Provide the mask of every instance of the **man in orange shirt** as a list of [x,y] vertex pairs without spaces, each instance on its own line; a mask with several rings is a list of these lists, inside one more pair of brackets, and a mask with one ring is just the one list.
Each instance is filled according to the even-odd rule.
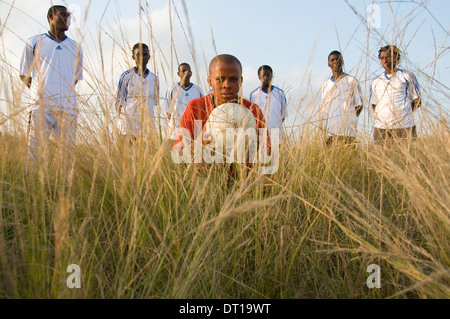
[[[216,106],[219,106],[225,103],[237,103],[242,105],[251,111],[256,121],[256,125],[257,129],[266,129],[267,127],[264,116],[259,106],[243,98],[239,94],[243,80],[242,73],[242,66],[239,60],[235,56],[223,54],[217,56],[210,62],[209,71],[208,82],[212,88],[213,93],[207,95],[201,98],[193,100],[189,103],[181,119],[180,125],[176,139],[173,145],[173,151],[178,152],[190,144],[193,151],[195,141],[202,133],[203,128],[207,121],[209,116]],[[268,132],[266,132],[267,140],[266,146],[267,146],[266,152],[270,155],[270,138]],[[197,164],[202,162],[197,157],[194,150],[194,160]],[[201,127],[195,126],[196,122],[200,123],[201,120]],[[190,141],[186,141],[182,139],[190,139]]]

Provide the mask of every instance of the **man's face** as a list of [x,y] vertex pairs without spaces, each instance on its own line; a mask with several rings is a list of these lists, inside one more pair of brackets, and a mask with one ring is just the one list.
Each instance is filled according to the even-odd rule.
[[387,73],[392,73],[395,69],[398,63],[396,56],[389,50],[385,51],[382,51],[380,54],[380,60],[383,67]]
[[70,12],[68,12],[66,8],[56,8],[53,10],[53,14],[49,16],[49,24],[54,26],[56,30],[60,31],[64,31],[64,32],[68,30],[70,25]]
[[341,73],[343,64],[343,60],[342,55],[334,54],[333,54],[329,56],[328,62],[328,66],[332,69],[333,73]]
[[231,62],[231,63],[219,60],[211,67],[209,76],[208,81],[213,90],[214,97],[216,106],[231,102],[237,102],[239,93],[243,79],[241,73],[240,65],[236,62]]
[[144,47],[140,48],[140,46],[133,51],[133,59],[136,63],[136,67],[139,69],[143,70],[146,69],[147,65],[149,61],[150,57],[149,49]]
[[266,69],[262,69],[259,73],[259,78],[263,87],[269,87],[272,81],[273,77],[273,75],[271,71]]
[[178,74],[182,83],[189,83],[191,78],[192,74],[191,68],[187,65],[181,65],[177,74]]

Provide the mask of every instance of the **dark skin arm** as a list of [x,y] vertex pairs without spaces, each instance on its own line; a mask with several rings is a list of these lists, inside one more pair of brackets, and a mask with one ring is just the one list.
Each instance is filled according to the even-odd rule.
[[418,109],[421,105],[421,98],[418,98],[412,101],[412,108],[413,112]]
[[27,87],[29,88],[31,87],[31,83],[32,81],[31,77],[27,77],[27,76],[20,75],[20,79],[24,82]]
[[360,105],[355,108],[356,111],[356,115],[358,118],[361,113],[363,109],[363,107],[364,106]]

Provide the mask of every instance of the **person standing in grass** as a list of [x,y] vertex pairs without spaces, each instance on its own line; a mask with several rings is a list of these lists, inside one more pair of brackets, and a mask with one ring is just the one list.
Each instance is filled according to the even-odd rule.
[[260,86],[250,93],[250,101],[258,105],[261,109],[267,122],[268,128],[271,129],[279,129],[280,142],[284,138],[283,124],[288,115],[287,110],[287,102],[285,94],[283,90],[277,87],[272,85],[273,75],[273,71],[271,67],[267,65],[262,65],[258,70],[258,77],[261,82]]
[[29,152],[31,157],[40,158],[36,151],[41,147],[45,147],[46,143],[41,143],[52,136],[69,148],[75,145],[77,114],[77,101],[75,87],[78,82],[83,79],[83,55],[81,47],[73,40],[67,37],[65,33],[69,28],[70,22],[70,13],[65,6],[55,5],[48,10],[47,17],[50,29],[47,33],[31,37],[26,43],[21,59],[20,70],[20,78],[30,90],[30,109],[29,113],[28,138]]
[[383,143],[388,140],[399,138],[403,139],[417,136],[414,120],[414,113],[421,105],[421,96],[418,82],[414,74],[397,67],[401,58],[401,51],[394,45],[388,45],[380,48],[378,54],[381,64],[384,69],[384,73],[374,80],[371,87],[370,104],[372,105],[375,123],[374,124],[374,139],[376,143]]
[[322,100],[319,112],[320,117],[319,124],[320,130],[326,134],[326,144],[330,146],[333,142],[338,141],[345,143],[354,143],[356,140],[356,132],[357,120],[363,108],[363,101],[360,87],[357,79],[343,71],[343,67],[344,63],[342,54],[338,51],[332,51],[328,57],[328,65],[332,71],[332,75],[328,80],[324,82],[321,88],[321,94]]
[[135,66],[122,74],[118,86],[118,91],[116,101],[116,106],[119,113],[120,125],[120,133],[124,142],[127,141],[132,143],[139,137],[144,136],[151,132],[155,133],[155,114],[154,109],[157,104],[157,100],[159,89],[159,84],[157,76],[150,71],[147,67],[150,57],[149,47],[143,43],[136,43],[132,49],[132,58],[135,62]]
[[179,76],[180,80],[179,82],[174,84],[168,88],[165,98],[164,110],[166,113],[169,121],[168,128],[169,126],[168,134],[173,139],[177,138],[175,130],[179,126],[181,118],[189,102],[195,99],[203,97],[203,93],[200,87],[190,82],[192,75],[192,73],[190,65],[186,63],[181,63],[178,67],[177,75]]
[[[185,111],[182,116],[176,140],[173,144],[173,150],[180,151],[183,149],[183,139],[186,138],[193,142],[194,139],[195,121],[201,121],[203,128],[207,121],[210,114],[216,107],[226,103],[237,103],[242,105],[251,111],[256,121],[256,128],[267,128],[264,116],[259,106],[245,99],[239,95],[243,81],[242,72],[242,66],[239,60],[234,56],[226,54],[221,54],[210,60],[208,82],[212,89],[212,93],[200,98],[190,101]],[[270,138],[267,133],[267,146],[270,152]],[[187,136],[182,133],[187,131]],[[191,143],[191,148],[195,144]]]

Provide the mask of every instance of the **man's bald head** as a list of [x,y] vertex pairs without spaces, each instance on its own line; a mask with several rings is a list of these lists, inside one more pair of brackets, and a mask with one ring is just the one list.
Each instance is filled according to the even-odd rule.
[[239,67],[239,69],[242,76],[242,65],[241,63],[235,56],[227,54],[220,54],[222,55],[218,55],[211,60],[209,67],[209,72],[211,75],[212,70],[215,68],[217,63],[220,62],[224,63],[225,64],[232,64],[236,63]]

